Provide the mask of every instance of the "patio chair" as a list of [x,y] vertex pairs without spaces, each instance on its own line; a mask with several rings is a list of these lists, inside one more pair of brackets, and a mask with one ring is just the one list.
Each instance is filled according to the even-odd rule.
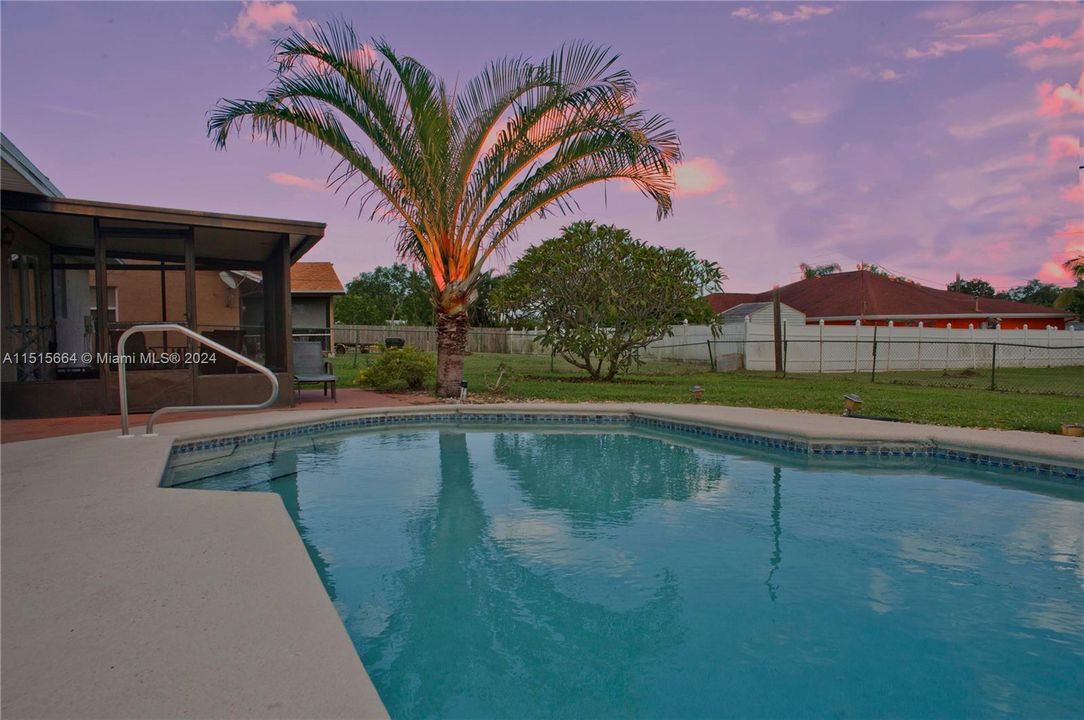
[[301,388],[304,383],[323,383],[324,395],[328,395],[328,388],[330,384],[332,401],[336,402],[336,377],[331,371],[331,364],[324,358],[322,343],[315,341],[294,341],[293,346],[294,372],[294,379],[298,402],[301,402]]

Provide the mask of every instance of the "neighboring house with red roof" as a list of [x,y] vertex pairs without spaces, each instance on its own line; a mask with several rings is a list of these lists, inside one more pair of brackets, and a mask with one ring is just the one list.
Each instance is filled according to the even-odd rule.
[[[955,328],[999,326],[1006,329],[1055,327],[1062,330],[1075,315],[1052,308],[1001,299],[978,297],[928,287],[861,269],[801,280],[779,288],[780,301],[805,315],[807,323],[843,324],[886,325],[889,321],[898,326],[916,325],[921,321],[925,327],[945,327],[950,324]],[[723,313],[741,304],[772,302],[773,290],[759,293],[715,293],[706,297],[715,313]]]
[[345,290],[335,271],[333,264],[329,262],[297,262],[291,268],[291,288],[292,322],[296,339],[308,331],[310,339],[326,339],[325,349],[330,350],[333,346],[334,310],[334,300],[336,296],[345,295]]

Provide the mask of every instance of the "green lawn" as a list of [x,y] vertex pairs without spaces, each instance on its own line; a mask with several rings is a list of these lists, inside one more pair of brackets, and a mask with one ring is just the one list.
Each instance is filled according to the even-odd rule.
[[[895,373],[872,384],[868,375],[793,375],[783,378],[764,372],[714,373],[706,370],[704,365],[673,362],[651,362],[615,383],[588,382],[582,372],[557,359],[551,371],[551,360],[544,356],[474,354],[467,357],[465,374],[471,392],[508,400],[546,399],[565,402],[608,401],[690,403],[689,388],[696,383],[704,388],[704,402],[736,406],[791,409],[837,414],[842,410],[844,393],[858,392],[865,402],[862,413],[932,424],[1058,432],[1063,422],[1084,422],[1084,397],[987,390],[989,379],[964,375],[959,378],[945,377],[938,373]],[[1000,381],[1033,391],[1048,388],[1071,391],[1084,384],[1084,368],[1056,368],[998,371]],[[342,385],[352,385],[357,372],[350,355],[336,359],[336,369]],[[499,388],[493,392],[502,367],[506,369]],[[973,385],[969,387],[938,387],[942,383]],[[363,367],[367,360],[363,354],[357,362]],[[935,383],[916,385],[900,383]]]

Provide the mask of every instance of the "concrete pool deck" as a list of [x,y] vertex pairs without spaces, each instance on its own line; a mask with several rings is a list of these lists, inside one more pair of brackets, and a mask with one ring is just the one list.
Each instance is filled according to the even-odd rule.
[[228,717],[281,718],[386,717],[386,713],[280,499],[273,494],[166,489],[158,486],[174,440],[188,440],[362,416],[458,413],[619,414],[706,425],[779,438],[823,442],[882,442],[919,443],[1034,462],[1084,467],[1084,439],[1010,431],[979,430],[879,422],[804,413],[701,405],[530,403],[491,405],[425,405],[389,408],[279,411],[162,424],[159,437],[118,438],[118,430],[5,444],[0,451],[2,478],[2,712],[5,717]]

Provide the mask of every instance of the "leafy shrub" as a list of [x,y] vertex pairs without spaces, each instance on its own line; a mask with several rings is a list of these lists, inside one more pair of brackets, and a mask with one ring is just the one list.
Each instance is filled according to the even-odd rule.
[[684,320],[714,326],[718,320],[703,296],[721,287],[724,275],[716,263],[699,259],[692,251],[652,246],[632,238],[629,231],[609,225],[597,225],[592,221],[580,221],[563,228],[560,236],[531,247],[517,260],[494,292],[494,308],[513,324],[539,327],[538,341],[573,365],[586,371],[592,379],[610,381],[640,362],[640,354],[650,343],[673,334],[673,328]]
[[433,356],[410,346],[402,348],[391,348],[380,354],[370,366],[359,373],[357,379],[358,383],[386,391],[418,390],[434,383],[436,366]]

